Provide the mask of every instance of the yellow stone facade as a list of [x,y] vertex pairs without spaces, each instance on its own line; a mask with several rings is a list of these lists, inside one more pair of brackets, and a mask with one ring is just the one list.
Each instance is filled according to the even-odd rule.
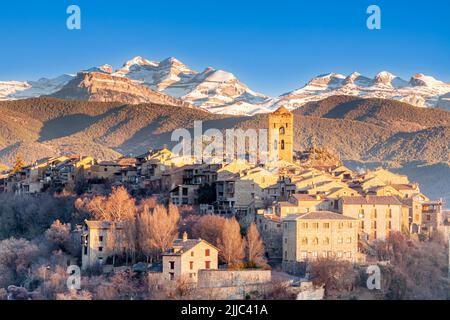
[[283,270],[287,272],[297,273],[296,270],[301,262],[305,262],[321,258],[325,259],[329,258],[338,259],[354,262],[358,260],[358,222],[356,219],[332,212],[326,211],[320,211],[318,212],[313,212],[302,215],[290,215],[283,220]]
[[283,160],[292,163],[293,161],[293,137],[294,115],[285,108],[281,107],[269,115],[268,125],[269,131],[269,150],[274,153],[270,156],[278,160]]

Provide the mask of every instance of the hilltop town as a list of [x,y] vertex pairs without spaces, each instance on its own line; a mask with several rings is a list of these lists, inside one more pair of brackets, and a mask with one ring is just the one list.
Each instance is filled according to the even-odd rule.
[[[445,241],[450,235],[450,218],[443,199],[431,199],[421,192],[419,184],[383,168],[356,172],[344,166],[334,154],[318,147],[299,153],[294,152],[293,114],[282,107],[268,116],[267,127],[278,131],[277,140],[269,139],[278,160],[253,164],[240,158],[228,163],[196,163],[193,159],[180,156],[165,148],[151,151],[136,157],[122,157],[113,161],[100,161],[90,156],[65,156],[43,159],[27,166],[19,157],[12,170],[3,172],[0,181],[1,196],[25,196],[39,199],[47,195],[76,198],[73,210],[79,215],[78,224],[56,221],[46,232],[47,240],[58,238],[62,229],[66,235],[56,246],[67,256],[67,265],[79,265],[84,275],[112,275],[127,272],[148,274],[152,286],[166,287],[176,283],[177,289],[183,288],[198,297],[243,299],[253,294],[265,298],[274,297],[274,283],[284,283],[283,290],[296,297],[322,297],[330,292],[327,281],[317,282],[317,270],[327,263],[335,263],[328,270],[344,266],[360,268],[379,263],[393,263],[389,253],[396,249],[392,242],[426,244],[441,241],[442,255],[446,254]],[[23,293],[15,286],[7,291],[10,296],[17,290],[28,297],[34,297],[32,292]],[[155,240],[156,232],[165,240]]]

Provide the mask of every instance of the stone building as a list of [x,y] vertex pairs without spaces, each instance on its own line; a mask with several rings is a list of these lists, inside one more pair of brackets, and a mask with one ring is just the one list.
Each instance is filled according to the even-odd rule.
[[427,201],[422,203],[422,211],[420,216],[419,229],[419,233],[425,234],[429,236],[434,232],[438,231],[438,226],[442,225],[445,219],[444,217],[443,204],[443,200],[436,200],[434,201]]
[[278,215],[274,214],[266,213],[265,209],[259,209],[257,212],[256,223],[262,240],[264,244],[265,249],[267,258],[271,260],[281,260],[282,256],[282,219]]
[[171,249],[167,252],[163,253],[162,257],[163,267],[163,276],[169,280],[173,280],[183,276],[189,277],[192,281],[197,282],[198,278],[198,271],[204,269],[218,269],[218,254],[219,250],[214,246],[202,239],[188,239],[187,233],[185,232],[182,239],[175,240]]
[[359,260],[358,247],[358,223],[357,219],[328,211],[320,211],[308,213],[301,215],[289,215],[283,221],[283,256],[282,267],[284,271],[291,273],[299,273],[303,263],[320,258],[330,258],[341,259],[353,262]]
[[82,234],[82,269],[85,270],[91,267],[106,265],[108,257],[110,257],[113,251],[119,249],[123,244],[121,237],[123,228],[120,224],[107,221],[93,221],[85,220],[85,225]]
[[344,216],[351,217],[359,220],[359,228],[361,240],[386,240],[389,236],[391,232],[401,232],[405,227],[407,231],[409,227],[409,221],[408,210],[402,210],[402,203],[396,196],[372,196],[368,195],[366,196],[342,197],[340,207]]
[[269,115],[268,126],[269,132],[269,148],[270,152],[275,152],[271,156],[278,160],[282,160],[293,163],[293,135],[294,117],[292,113],[288,111],[285,107],[280,107],[274,112]]

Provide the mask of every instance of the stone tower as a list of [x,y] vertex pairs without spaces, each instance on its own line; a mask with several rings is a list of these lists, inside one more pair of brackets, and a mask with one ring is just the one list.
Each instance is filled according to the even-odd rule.
[[269,115],[268,125],[269,149],[271,153],[271,157],[276,159],[281,160],[287,161],[293,163],[293,133],[294,117],[292,113],[282,106],[275,111]]

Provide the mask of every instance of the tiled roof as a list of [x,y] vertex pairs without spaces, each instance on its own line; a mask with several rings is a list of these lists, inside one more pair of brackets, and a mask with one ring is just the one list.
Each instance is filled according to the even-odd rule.
[[396,197],[394,196],[372,196],[368,195],[370,196],[355,196],[343,197],[343,203],[346,204],[358,204],[356,205],[362,204],[383,205],[400,205],[402,204],[400,200]]
[[316,212],[312,212],[299,215],[288,215],[284,220],[292,221],[293,220],[356,220],[356,219],[333,212],[329,211],[314,211]]
[[416,190],[416,187],[412,185],[406,184],[393,184],[391,185],[394,189],[399,190],[412,190],[412,191]]
[[214,246],[204,240],[200,239],[188,239],[184,240],[182,239],[178,239],[174,241],[172,249],[162,254],[165,255],[171,256],[181,255],[186,252],[188,251],[200,243],[203,242],[207,243],[211,247],[215,248]]
[[326,199],[326,197],[322,195],[301,194],[292,194],[291,196],[297,200],[298,201],[315,201],[322,200]]

